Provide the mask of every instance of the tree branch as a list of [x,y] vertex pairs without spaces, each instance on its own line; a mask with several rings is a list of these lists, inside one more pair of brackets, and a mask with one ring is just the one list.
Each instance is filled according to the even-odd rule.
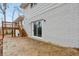
[[0,9],[3,13],[3,10],[1,4],[0,5]]

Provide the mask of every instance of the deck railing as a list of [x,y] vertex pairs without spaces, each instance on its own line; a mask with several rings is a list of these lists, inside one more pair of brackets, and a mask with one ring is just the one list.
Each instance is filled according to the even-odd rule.
[[14,22],[8,22],[2,21],[2,27],[7,28],[17,28],[18,27],[18,23]]

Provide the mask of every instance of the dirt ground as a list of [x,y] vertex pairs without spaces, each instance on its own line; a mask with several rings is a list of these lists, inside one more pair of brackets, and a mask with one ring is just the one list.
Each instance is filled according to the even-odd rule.
[[79,49],[65,48],[57,46],[52,44],[39,41],[28,38],[23,38],[19,37],[18,39],[18,37],[14,38],[9,38],[11,37],[8,38],[4,38],[3,43],[3,55],[6,56],[79,56]]
[[3,54],[3,44],[2,35],[0,35],[0,56],[4,55]]

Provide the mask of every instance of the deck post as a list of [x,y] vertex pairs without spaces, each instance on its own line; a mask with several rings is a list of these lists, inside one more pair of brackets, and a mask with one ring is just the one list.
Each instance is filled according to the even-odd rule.
[[13,21],[12,23],[12,38],[13,36]]
[[2,38],[4,38],[4,32],[3,21],[2,22]]

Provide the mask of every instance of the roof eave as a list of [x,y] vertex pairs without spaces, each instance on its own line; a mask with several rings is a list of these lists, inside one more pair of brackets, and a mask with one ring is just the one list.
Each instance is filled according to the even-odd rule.
[[24,16],[20,16],[13,22],[18,22],[24,20]]
[[20,8],[24,9],[28,7],[29,3],[22,3],[20,6]]

